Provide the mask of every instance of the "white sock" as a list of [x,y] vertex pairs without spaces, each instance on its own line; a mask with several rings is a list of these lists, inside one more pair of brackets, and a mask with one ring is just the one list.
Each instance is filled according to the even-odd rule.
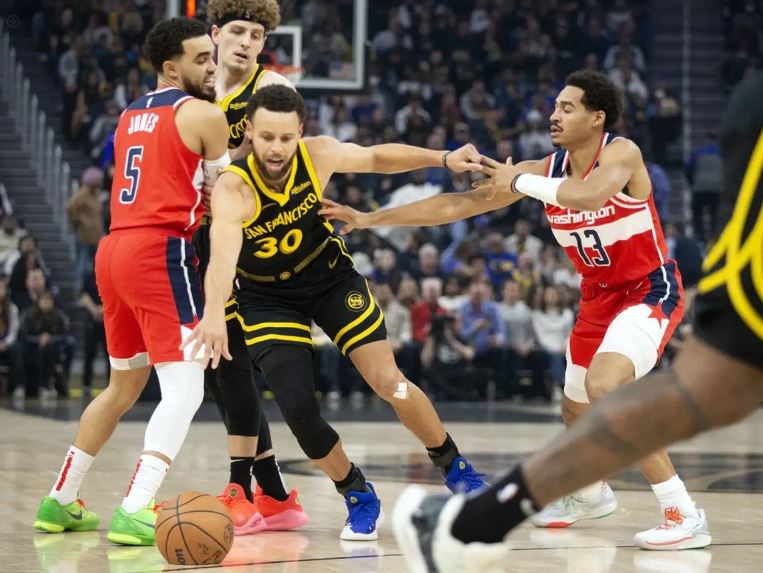
[[678,475],[675,475],[667,481],[657,484],[651,486],[660,504],[662,511],[670,507],[677,507],[682,515],[697,515],[697,511],[694,503],[689,495],[683,482]]
[[603,483],[602,481],[598,481],[594,483],[579,490],[573,494],[575,498],[586,501],[591,502],[598,500],[601,494]]
[[169,464],[162,460],[154,456],[144,454],[140,458],[126,495],[121,505],[124,510],[128,513],[133,513],[148,506],[151,500],[155,498],[157,492],[169,468]]
[[61,504],[66,505],[76,500],[83,480],[85,476],[92,464],[94,457],[88,454],[72,445],[68,451],[61,469],[54,485],[49,494]]

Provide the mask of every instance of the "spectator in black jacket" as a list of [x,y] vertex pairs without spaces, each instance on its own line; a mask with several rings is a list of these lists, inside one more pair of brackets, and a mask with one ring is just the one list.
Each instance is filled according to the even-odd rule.
[[38,298],[30,309],[25,312],[21,321],[20,336],[23,347],[23,359],[26,375],[26,391],[27,396],[39,393],[41,398],[54,398],[60,394],[66,396],[68,392],[65,379],[65,353],[69,328],[69,321],[66,315],[56,307],[53,295],[46,290]]

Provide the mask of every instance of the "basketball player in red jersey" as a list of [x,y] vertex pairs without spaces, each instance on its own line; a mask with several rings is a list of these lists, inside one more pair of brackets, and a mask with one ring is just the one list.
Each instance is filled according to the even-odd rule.
[[180,449],[192,419],[203,398],[203,366],[179,346],[198,321],[202,306],[195,254],[189,241],[203,214],[200,192],[193,183],[194,175],[201,166],[208,185],[213,183],[220,168],[228,164],[228,128],[223,112],[214,103],[214,46],[201,21],[182,18],[161,22],[147,36],[145,50],[158,75],[158,90],[134,101],[121,116],[115,135],[115,175],[112,191],[110,234],[101,241],[96,258],[96,278],[103,302],[107,344],[112,370],[109,386],[84,410],[76,437],[49,496],[42,499],[34,527],[51,532],[95,530],[100,519],[77,498],[80,485],[95,456],[113,432],[121,416],[136,402],[148,379],[151,365],[156,366],[162,397],[146,428],[144,449],[124,499],[113,515],[108,535],[110,542],[129,545],[154,545],[155,496],[173,459]]
[[[562,418],[568,426],[594,402],[623,384],[645,376],[653,367],[683,315],[682,284],[675,262],[667,259],[667,250],[651,194],[651,185],[639,148],[631,141],[606,132],[619,120],[619,93],[607,78],[598,72],[582,71],[571,74],[559,95],[550,121],[553,144],[564,148],[543,160],[502,165],[485,157],[483,171],[489,178],[475,184],[474,192],[441,195],[401,207],[365,214],[328,202],[322,214],[350,223],[343,231],[385,225],[439,225],[510,205],[526,195],[543,201],[554,235],[583,277],[581,306],[568,346]],[[643,549],[670,550],[703,547],[712,543],[703,510],[696,508],[664,450],[643,459],[639,465],[658,498],[664,518],[662,525],[637,534],[634,542]],[[530,519],[538,527],[568,527],[579,520],[604,517],[615,511],[617,504],[610,487],[601,481],[561,499]]]

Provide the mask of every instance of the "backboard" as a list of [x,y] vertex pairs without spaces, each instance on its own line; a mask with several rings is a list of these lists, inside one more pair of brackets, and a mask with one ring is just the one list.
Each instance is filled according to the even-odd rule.
[[[281,0],[281,25],[268,35],[265,47],[259,59],[261,63],[289,77],[299,90],[342,91],[358,91],[365,87],[366,71],[365,50],[367,30],[367,0]],[[206,19],[206,0],[181,0],[183,4],[181,13]]]

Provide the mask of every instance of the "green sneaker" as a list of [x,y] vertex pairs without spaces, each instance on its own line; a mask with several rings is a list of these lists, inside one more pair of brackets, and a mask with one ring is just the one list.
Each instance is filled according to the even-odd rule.
[[41,501],[34,523],[34,528],[49,533],[60,533],[66,530],[78,532],[95,530],[98,526],[100,519],[98,515],[86,509],[83,501],[78,499],[68,505],[61,505],[54,497],[46,496]]
[[129,515],[120,505],[114,512],[106,538],[113,543],[121,545],[155,545],[155,527],[159,508],[152,499],[148,506]]

